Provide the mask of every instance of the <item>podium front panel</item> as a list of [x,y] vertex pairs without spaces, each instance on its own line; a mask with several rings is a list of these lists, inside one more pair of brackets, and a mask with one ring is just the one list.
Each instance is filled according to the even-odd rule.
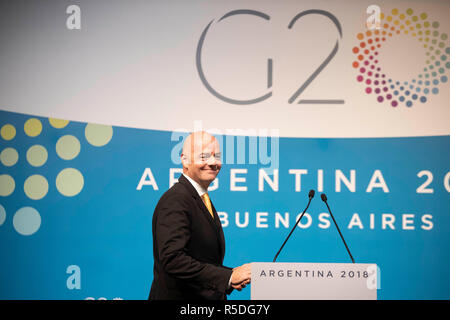
[[315,299],[324,300],[332,300],[336,299],[343,300],[350,299],[377,300],[377,267],[375,264],[331,263],[252,263],[251,300],[311,300]]

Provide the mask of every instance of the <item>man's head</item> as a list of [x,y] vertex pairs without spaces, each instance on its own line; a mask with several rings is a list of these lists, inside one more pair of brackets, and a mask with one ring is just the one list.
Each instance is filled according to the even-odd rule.
[[191,133],[185,140],[181,156],[181,159],[183,167],[183,173],[186,174],[206,189],[213,180],[215,179],[221,168],[221,155],[220,146],[216,138],[208,133],[203,131]]

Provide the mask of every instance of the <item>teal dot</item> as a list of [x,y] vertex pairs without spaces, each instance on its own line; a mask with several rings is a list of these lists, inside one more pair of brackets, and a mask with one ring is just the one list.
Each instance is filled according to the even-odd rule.
[[434,77],[438,74],[434,71],[432,73],[433,78]]
[[447,54],[450,54],[450,47],[447,47],[445,50]]
[[420,92],[421,90],[420,86],[419,88],[418,86],[416,89],[416,92]]
[[439,73],[441,73],[441,74],[445,72],[445,69],[441,67],[441,68],[438,69]]
[[450,69],[450,62],[447,62],[446,64],[446,68],[449,69]]
[[406,99],[405,98],[404,96],[400,96],[399,99],[400,102],[402,102]]
[[439,89],[435,87],[435,88],[432,89],[432,93],[434,94],[438,94],[439,93]]
[[413,105],[412,101],[408,100],[406,103],[407,108],[408,107],[411,107]]
[[440,66],[440,61],[436,61],[435,64],[436,66]]
[[438,79],[434,79],[433,82],[434,85],[438,85],[439,83]]
[[446,77],[445,75],[441,77],[441,82],[446,83],[448,80],[447,75]]
[[442,61],[445,61],[447,59],[446,55],[442,55],[441,58]]
[[429,92],[429,89],[427,88],[426,88],[422,91],[426,94],[430,93]]

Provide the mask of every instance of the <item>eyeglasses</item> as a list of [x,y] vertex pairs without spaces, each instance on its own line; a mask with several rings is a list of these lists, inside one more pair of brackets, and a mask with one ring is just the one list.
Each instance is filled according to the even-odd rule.
[[201,153],[198,157],[200,161],[205,162],[207,162],[212,156],[214,157],[216,161],[221,161],[221,153]]

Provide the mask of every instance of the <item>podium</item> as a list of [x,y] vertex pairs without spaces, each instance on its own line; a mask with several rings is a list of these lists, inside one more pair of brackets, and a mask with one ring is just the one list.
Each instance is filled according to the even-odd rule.
[[252,275],[251,292],[251,300],[377,300],[377,268],[376,264],[346,263],[252,263],[251,268]]

